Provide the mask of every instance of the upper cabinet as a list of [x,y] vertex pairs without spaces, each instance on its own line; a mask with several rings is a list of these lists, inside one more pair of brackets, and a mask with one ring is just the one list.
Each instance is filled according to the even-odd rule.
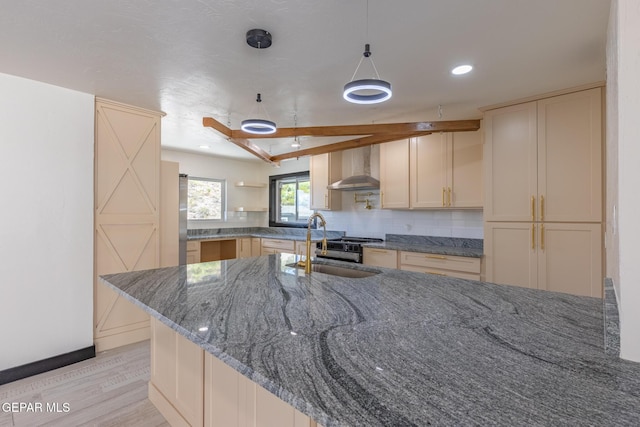
[[380,151],[381,191],[381,203],[383,208],[393,209],[468,208],[483,208],[483,149],[481,131],[473,132],[440,133],[411,139],[382,144]]
[[599,222],[602,217],[602,143],[601,88],[587,90],[492,110],[485,112],[484,126],[486,134],[485,156],[486,160],[486,181],[485,221],[544,221]]
[[385,143],[380,145],[380,193],[381,207],[384,209],[406,209],[410,207],[409,198],[409,163],[410,139],[405,139],[397,141]]
[[326,154],[315,155],[310,157],[311,204],[311,210],[339,210],[341,207],[341,192],[327,189],[328,185],[342,178],[342,168],[341,153],[324,153]]

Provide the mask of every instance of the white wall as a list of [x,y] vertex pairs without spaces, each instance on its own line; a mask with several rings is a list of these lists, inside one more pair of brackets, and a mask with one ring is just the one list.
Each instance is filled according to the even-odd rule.
[[[364,209],[364,205],[353,203],[353,192],[342,192],[342,210],[333,212],[323,211],[329,229],[344,231],[353,236],[376,237],[384,238],[384,234],[408,234],[452,237],[483,238],[483,225],[482,210],[435,211],[411,211],[383,210],[379,208],[379,197],[372,198],[374,208],[370,210]],[[229,206],[260,203],[268,206],[268,189],[261,190],[241,189],[234,187],[234,182],[244,180],[268,183],[268,176],[309,170],[309,157],[284,162],[277,168],[260,161],[244,161],[163,149],[161,159],[180,163],[180,172],[193,176],[213,178],[227,178],[228,189],[227,193]],[[255,213],[241,214],[229,212],[227,222],[203,221],[189,224],[189,228],[216,228],[268,226],[268,217],[266,213]],[[360,167],[356,163],[362,156],[353,156],[355,150],[344,150],[343,155],[343,177],[350,175],[353,168]],[[374,145],[371,154],[371,174],[375,177],[379,177],[379,147]],[[246,198],[256,198],[251,201]]]
[[282,174],[297,170],[308,170],[308,160],[282,162],[282,166],[279,169],[259,160],[253,161],[246,161],[171,150],[163,149],[161,155],[162,160],[178,162],[180,172],[193,177],[227,179],[227,220],[223,222],[215,221],[190,221],[187,228],[224,228],[239,227],[268,226],[268,212],[234,212],[233,209],[240,206],[259,207],[268,207],[268,188],[257,189],[236,187],[235,183],[239,181],[247,181],[268,184],[268,176]]
[[[608,88],[611,92],[607,101],[609,124],[608,139],[608,154],[617,155],[617,170],[609,171],[607,187],[615,195],[607,200],[607,211],[610,215],[616,210],[616,215],[612,219],[613,237],[606,240],[614,247],[607,246],[607,262],[613,266],[609,269],[615,281],[616,265],[620,277],[616,285],[619,304],[621,333],[621,357],[627,359],[640,362],[640,289],[640,269],[638,243],[640,239],[640,222],[637,217],[640,209],[638,161],[640,160],[640,96],[640,56],[637,51],[640,44],[640,3],[636,0],[614,0],[612,3],[608,49]],[[615,169],[615,164],[607,165]]]
[[13,367],[91,346],[93,342],[93,179],[94,96],[4,74],[0,74],[0,194],[2,198],[0,213],[0,277],[2,348],[0,352],[0,370]]

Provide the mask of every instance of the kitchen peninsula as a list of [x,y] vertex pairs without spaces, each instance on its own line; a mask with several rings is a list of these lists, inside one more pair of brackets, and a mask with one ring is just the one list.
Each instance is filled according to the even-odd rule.
[[[384,268],[378,268],[379,274],[364,278],[346,278],[314,272],[308,275],[292,265],[298,258],[288,253],[102,276],[101,281],[149,313],[163,327],[203,349],[205,368],[220,365],[274,394],[296,410],[290,425],[356,426],[393,425],[636,425],[640,424],[640,365],[604,354],[602,300]],[[213,417],[207,390],[222,377],[204,375],[204,424]],[[235,411],[242,411],[248,395],[228,385],[225,392],[240,402]],[[259,419],[260,408],[251,407],[251,416]],[[301,420],[297,410],[311,418]]]

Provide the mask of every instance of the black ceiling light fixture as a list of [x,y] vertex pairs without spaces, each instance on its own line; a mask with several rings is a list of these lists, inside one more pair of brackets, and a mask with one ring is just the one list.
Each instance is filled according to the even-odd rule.
[[[392,94],[391,84],[387,81],[381,80],[379,74],[371,57],[372,53],[368,42],[365,46],[365,50],[358,64],[350,82],[345,85],[343,91],[343,98],[350,102],[360,104],[371,104],[383,102],[391,98]],[[354,80],[359,69],[362,63],[366,58],[371,64],[376,78]],[[367,0],[366,21],[366,36],[368,40],[368,22],[369,8]]]
[[[269,119],[266,109],[262,104],[262,98],[260,93],[258,93],[256,99],[258,110],[262,109],[267,119],[256,118],[248,119],[241,121],[241,129],[245,132],[255,134],[272,134],[276,132],[277,128],[275,123]],[[249,46],[258,49],[264,49],[270,47],[272,44],[272,35],[268,31],[260,29],[253,29],[246,32],[246,41]]]

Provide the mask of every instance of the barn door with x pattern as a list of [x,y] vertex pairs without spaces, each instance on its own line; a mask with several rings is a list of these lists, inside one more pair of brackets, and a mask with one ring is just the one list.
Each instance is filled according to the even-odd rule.
[[101,351],[149,338],[149,319],[147,314],[98,281],[97,276],[107,274],[154,268],[159,266],[159,176],[160,154],[160,114],[104,100],[96,100],[95,192],[95,268],[94,318],[96,350]]

